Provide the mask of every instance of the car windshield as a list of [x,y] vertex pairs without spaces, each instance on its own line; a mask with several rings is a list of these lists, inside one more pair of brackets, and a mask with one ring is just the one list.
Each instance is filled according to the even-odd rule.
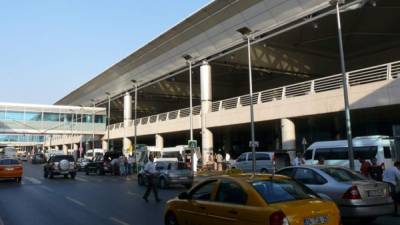
[[315,198],[318,196],[309,189],[293,180],[280,179],[282,180],[268,180],[258,181],[252,182],[252,185],[263,198],[266,202],[271,204],[274,203],[291,201]]
[[366,178],[356,173],[346,169],[340,168],[323,168],[321,170],[339,182],[345,182],[354,181],[365,180]]

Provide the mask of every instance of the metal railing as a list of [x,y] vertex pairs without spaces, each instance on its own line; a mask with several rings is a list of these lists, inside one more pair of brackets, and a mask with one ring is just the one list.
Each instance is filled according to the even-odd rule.
[[[342,75],[338,74],[334,75],[285,86],[253,93],[253,104],[261,104],[269,102],[283,100],[289,98],[297,97],[334,90],[342,88]],[[370,67],[352,71],[346,73],[349,88],[350,87],[392,79],[400,78],[400,61],[389,63]],[[211,112],[216,112],[233,109],[241,107],[246,107],[250,105],[250,97],[249,94],[213,102],[211,105]],[[183,108],[185,109],[176,110],[138,119],[142,125],[159,121],[176,120],[174,119],[190,117],[190,108]],[[201,115],[201,106],[199,105],[193,107],[193,115]],[[122,123],[110,125],[110,130],[120,128]]]

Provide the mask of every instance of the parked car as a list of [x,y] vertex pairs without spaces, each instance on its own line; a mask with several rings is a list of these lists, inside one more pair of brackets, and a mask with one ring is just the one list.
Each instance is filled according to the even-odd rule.
[[34,164],[41,164],[45,163],[46,159],[45,161],[45,155],[41,153],[37,153],[37,154],[32,155],[31,159],[31,163]]
[[[187,188],[191,187],[193,183],[194,177],[193,173],[187,166],[184,162],[170,161],[160,161],[156,163],[156,169],[158,172],[158,183],[161,189],[165,189],[172,185],[183,185]],[[138,175],[138,184],[142,186],[146,184],[146,177],[143,170],[141,170]]]
[[[394,165],[396,153],[392,147],[395,141],[386,136],[374,135],[376,136],[362,136],[353,138],[353,147],[355,162],[354,160],[356,172],[360,170],[360,163],[358,159],[370,160],[373,158],[377,159],[378,164],[388,168]],[[309,146],[304,155],[305,163],[309,165],[318,164],[318,159],[323,158],[325,165],[336,166],[340,166],[349,168],[348,148],[348,144],[347,140],[337,140],[333,141],[326,141],[316,142]]]
[[119,171],[117,163],[112,163],[113,160],[118,160],[118,159],[122,154],[118,152],[107,152],[103,155],[97,155],[93,161],[88,163],[85,168],[86,175],[88,175],[91,173],[95,173],[98,175],[103,175],[107,173],[110,173],[115,175],[119,174],[118,171]]
[[55,156],[51,156],[49,160],[45,163],[44,168],[44,178],[52,178],[56,175],[62,175],[66,178],[68,178],[68,174],[73,180],[75,178],[76,174],[76,164],[75,164],[73,156],[69,155],[53,155]]
[[[272,172],[277,169],[285,167],[290,166],[290,155],[286,152],[280,151],[278,152],[256,152],[256,171],[258,172],[265,173]],[[240,155],[234,162],[230,168],[239,169],[245,172],[252,172],[252,162],[253,156],[252,152],[245,152]]]
[[0,159],[0,179],[15,179],[16,182],[20,183],[22,179],[23,173],[23,167],[20,161],[13,159],[6,158],[4,159]]
[[80,171],[81,171],[85,170],[86,165],[91,161],[88,159],[83,158],[79,158],[76,162],[77,170]]
[[297,166],[285,168],[276,173],[291,177],[302,183],[315,192],[324,194],[328,196],[337,204],[340,209],[343,218],[358,218],[364,223],[369,223],[375,220],[377,217],[393,213],[394,209],[393,202],[391,198],[387,184],[368,179],[346,168],[329,166]]
[[211,177],[196,185],[186,192],[181,193],[178,197],[168,201],[166,205],[164,217],[166,225],[179,224],[227,224],[231,225],[254,224],[285,225],[294,224],[317,225],[315,224],[336,225],[340,224],[340,216],[339,211],[334,202],[320,198],[317,194],[294,180],[285,176],[257,175],[253,177],[249,174],[241,175]]

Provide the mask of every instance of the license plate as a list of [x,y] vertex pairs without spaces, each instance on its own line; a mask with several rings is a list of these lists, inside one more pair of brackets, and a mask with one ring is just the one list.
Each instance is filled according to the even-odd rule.
[[6,171],[13,171],[15,169],[13,168],[5,168]]
[[368,191],[368,196],[371,197],[383,196],[384,195],[383,190],[370,190],[372,191]]
[[328,221],[328,217],[326,216],[316,216],[318,217],[306,218],[304,220],[304,225],[313,225],[326,224]]

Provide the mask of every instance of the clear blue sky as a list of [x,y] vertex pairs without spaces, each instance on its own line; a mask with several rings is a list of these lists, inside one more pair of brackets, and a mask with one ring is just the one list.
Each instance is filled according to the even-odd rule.
[[0,1],[0,102],[52,104],[109,67],[159,35],[209,2],[211,0],[155,0],[151,1],[127,0],[20,0],[7,1]]

